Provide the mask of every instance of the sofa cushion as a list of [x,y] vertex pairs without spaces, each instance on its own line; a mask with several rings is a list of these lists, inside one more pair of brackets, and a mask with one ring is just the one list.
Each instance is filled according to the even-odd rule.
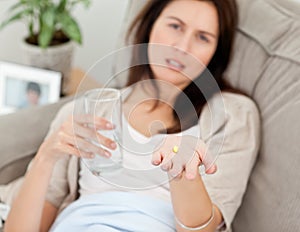
[[245,196],[233,224],[234,231],[250,232],[257,231],[271,232],[276,231],[297,231],[300,227],[299,216],[300,200],[300,181],[299,183],[300,173],[297,167],[300,162],[300,158],[297,146],[300,135],[300,124],[298,120],[300,112],[300,2],[296,0],[281,1],[277,0],[254,0],[250,1],[239,1],[240,13],[240,24],[234,51],[233,59],[227,72],[227,78],[232,85],[243,90],[253,98],[257,103],[261,112],[262,122],[262,143],[259,156],[250,178]]
[[71,98],[66,98],[56,103],[48,105],[30,108],[19,111],[15,113],[0,116],[0,184],[7,183],[16,178],[24,174],[27,164],[35,153],[42,142],[49,128],[49,126],[58,109]]

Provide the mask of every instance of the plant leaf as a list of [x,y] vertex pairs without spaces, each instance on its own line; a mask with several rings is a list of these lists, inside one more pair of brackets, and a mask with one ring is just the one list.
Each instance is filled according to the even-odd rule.
[[87,8],[91,5],[91,1],[89,0],[83,0],[84,6]]
[[34,27],[32,20],[29,24],[28,28],[30,36],[33,36],[34,34],[33,26]]
[[40,33],[38,37],[38,42],[40,47],[41,46],[42,48],[46,48],[49,44],[51,41],[54,33],[55,27],[54,28],[55,20],[55,8],[53,7],[49,7],[41,16],[41,24]]
[[26,10],[21,11],[12,16],[3,22],[2,22],[0,26],[0,30],[2,30],[4,27],[13,22],[21,19],[25,16],[29,15],[31,12],[31,10],[30,9],[26,9]]
[[67,2],[67,0],[61,0],[57,8],[58,13],[59,12],[63,12],[65,10]]
[[26,1],[26,5],[30,6],[37,9],[41,9],[44,7],[42,6],[48,5],[48,2],[50,1],[46,0],[24,0],[22,1]]
[[91,0],[75,0],[71,2],[70,3],[71,8],[72,8],[76,5],[80,3],[81,3],[87,8],[90,6],[91,2]]
[[77,23],[74,18],[73,18],[66,12],[65,12],[61,14],[60,15],[58,18],[60,25],[61,23],[62,30],[69,38],[75,41],[80,44],[82,43],[82,39],[80,29]]
[[25,2],[23,1],[21,1],[11,6],[8,10],[8,11],[12,11],[20,7],[21,6],[25,5]]

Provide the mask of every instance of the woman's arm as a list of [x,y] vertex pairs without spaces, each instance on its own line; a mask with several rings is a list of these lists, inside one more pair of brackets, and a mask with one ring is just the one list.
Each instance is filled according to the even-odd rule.
[[[41,156],[37,156],[34,160],[30,170],[26,175],[23,185],[18,195],[13,203],[12,207],[5,224],[5,232],[22,231],[26,232],[43,231],[48,231],[55,217],[57,210],[56,208],[52,206],[47,201],[45,204],[45,197],[48,185],[52,172],[55,163],[50,161],[45,160],[45,158]],[[41,220],[43,223],[41,226]]]
[[46,232],[49,231],[50,228],[56,218],[58,212],[58,208],[54,206],[54,205],[47,201],[46,200],[44,204],[43,211],[41,221],[40,231],[42,232]]
[[[208,222],[210,223],[202,229],[197,231],[207,232],[210,231],[215,231],[218,226],[222,221],[222,215],[219,209],[212,202],[206,190],[203,182],[201,177],[198,173],[194,179],[187,179],[184,171],[182,177],[174,179],[170,181],[170,188],[174,213],[178,221],[185,226],[193,228],[198,227],[205,224]],[[177,224],[177,232],[187,231],[191,230],[186,230]],[[212,221],[209,220],[212,218]]]
[[[214,203],[214,219],[203,229],[198,231],[215,231],[216,228],[223,220],[228,229],[229,228],[242,199],[244,191],[259,148],[260,130],[259,113],[254,103],[249,99],[243,96],[239,96],[232,94],[224,94],[224,100],[227,113],[226,119],[223,124],[221,123],[212,131],[209,126],[210,112],[207,108],[203,110],[200,122],[201,137],[204,139],[203,144],[209,146],[196,146],[196,152],[189,150],[195,148],[196,142],[191,140],[189,136],[183,136],[176,139],[171,137],[167,138],[162,148],[153,155],[153,163],[159,165],[171,175],[177,177],[170,181],[171,194],[174,212],[179,222],[187,226],[196,227],[206,223],[212,216],[212,206]],[[218,171],[212,170],[203,155],[204,153],[213,154],[214,158],[210,160],[214,161],[218,153],[218,157],[215,164],[218,166]],[[206,173],[213,173],[215,174],[200,176],[198,168],[202,163],[206,168]],[[174,145],[178,145],[178,152],[171,152]],[[186,231],[178,226],[178,231]]]
[[109,130],[114,128],[106,119],[98,118],[88,115],[77,116],[71,117],[57,130],[43,142],[27,173],[23,184],[20,191],[12,205],[12,207],[5,225],[5,232],[11,232],[15,231],[30,232],[47,231],[50,227],[56,216],[57,209],[48,202],[45,201],[48,187],[52,174],[54,168],[58,160],[64,159],[70,154],[74,155],[78,157],[91,158],[96,154],[104,154],[104,149],[92,144],[89,140],[101,141],[101,144],[112,149],[109,145],[113,143],[111,140],[95,132],[98,130]]
[[[206,190],[205,186],[199,173],[199,167],[202,163],[205,167],[205,171],[208,175],[216,172],[217,167],[208,162],[208,159],[203,158],[206,152],[206,146],[204,142],[196,137],[192,136],[175,136],[169,135],[165,140],[163,146],[158,151],[153,154],[152,162],[156,165],[160,164],[162,169],[168,172],[170,180],[170,189],[175,217],[177,224],[177,231],[191,231],[189,230],[185,230],[184,227],[196,228],[200,226],[204,227],[195,231],[215,231],[218,226],[222,221],[222,215],[217,207],[214,206]],[[173,148],[175,144],[176,149]],[[201,226],[206,224],[207,226]]]

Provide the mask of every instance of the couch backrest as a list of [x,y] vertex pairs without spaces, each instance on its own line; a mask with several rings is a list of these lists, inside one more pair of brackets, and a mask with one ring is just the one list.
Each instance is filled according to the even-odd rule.
[[[234,86],[243,90],[256,101],[261,112],[262,122],[262,141],[260,153],[250,178],[247,190],[240,208],[237,213],[233,225],[233,230],[239,232],[251,232],[298,231],[300,227],[300,180],[300,172],[297,167],[300,163],[300,154],[297,144],[300,137],[300,124],[298,120],[300,113],[300,0],[237,0],[239,7],[240,21],[235,46],[233,59],[227,72],[227,80]],[[131,20],[147,0],[131,0],[131,4],[125,25]]]
[[278,231],[299,231],[300,225],[299,217],[300,213],[300,174],[298,167],[300,163],[300,154],[298,146],[300,135],[300,124],[299,120],[300,112],[300,0],[259,0],[243,1],[239,0],[240,12],[240,22],[238,35],[235,46],[235,53],[227,74],[228,79],[232,85],[244,90],[256,101],[261,111],[262,123],[262,139],[261,150],[249,181],[247,190],[240,208],[237,213],[233,225],[234,231],[252,232],[257,231],[269,232]]
[[24,174],[28,163],[37,151],[49,129],[50,124],[60,107],[73,98],[69,97],[63,99],[56,103],[44,106],[40,106],[21,110],[15,113],[0,116],[0,184],[4,184],[9,182]]

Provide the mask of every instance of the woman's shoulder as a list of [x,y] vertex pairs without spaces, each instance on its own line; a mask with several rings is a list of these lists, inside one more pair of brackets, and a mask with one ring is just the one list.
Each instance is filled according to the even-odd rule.
[[206,117],[209,113],[209,115],[213,115],[218,116],[219,119],[223,118],[225,120],[229,114],[229,116],[235,115],[238,116],[244,113],[252,113],[256,115],[260,114],[259,113],[258,108],[254,100],[247,96],[241,94],[230,92],[226,92],[224,91],[222,92],[214,95],[208,102],[204,107],[202,112]]
[[209,137],[214,134],[226,127],[227,131],[234,131],[240,128],[246,129],[248,125],[249,126],[259,128],[260,122],[260,116],[258,108],[255,102],[250,98],[244,95],[230,92],[223,92],[213,96],[209,101],[207,105],[203,109],[200,119],[200,127],[203,134],[204,138]]
[[258,108],[254,100],[249,97],[245,95],[240,94],[231,92],[225,92],[225,91],[220,94],[218,94],[219,96],[217,97],[221,97],[223,99],[225,108],[227,111],[227,113],[231,113],[229,112],[237,110],[242,111],[248,111],[258,114]]

